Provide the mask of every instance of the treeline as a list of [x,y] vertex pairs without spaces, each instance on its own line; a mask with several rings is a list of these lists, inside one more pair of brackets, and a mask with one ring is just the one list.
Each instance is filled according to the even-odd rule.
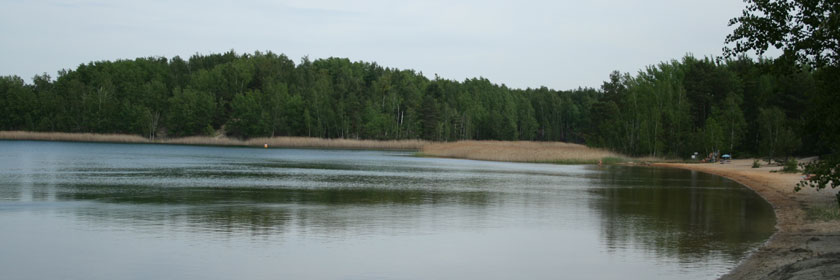
[[582,142],[582,130],[588,122],[588,106],[596,100],[598,92],[594,90],[563,92],[546,89],[513,90],[481,78],[458,82],[438,78],[431,80],[413,71],[382,67],[374,63],[354,62],[339,58],[311,60],[305,58],[297,65],[287,57],[269,52],[238,55],[231,51],[223,54],[195,55],[187,60],[176,57],[169,59],[159,57],[97,62],[81,65],[76,70],[62,70],[56,80],[45,74],[34,77],[32,85],[25,84],[20,77],[3,77],[0,83],[0,109],[7,118],[0,120],[0,130],[17,130],[140,134],[146,137],[208,135],[223,129],[226,134],[244,138],[268,136],[307,136],[328,138],[457,140],[464,139],[535,140]]
[[457,140],[474,139],[557,141],[584,143],[633,155],[676,156],[685,157],[692,152],[724,151],[737,154],[778,156],[794,153],[818,153],[824,150],[819,133],[812,133],[819,114],[813,107],[828,89],[820,82],[821,72],[808,69],[781,69],[768,61],[755,61],[745,58],[723,61],[690,57],[653,66],[635,75],[613,73],[600,89],[552,90],[544,87],[536,89],[513,89],[479,78],[461,82],[438,78],[428,79],[420,73],[338,58],[311,60],[304,58],[297,64],[285,56],[272,53],[237,54],[231,51],[223,54],[195,55],[186,60],[176,57],[169,59],[157,57],[95,62],[81,65],[74,70],[62,70],[54,80],[46,74],[35,76],[32,85],[13,75],[0,78],[0,130],[17,130],[138,134],[150,138],[224,134],[242,138],[269,136],[307,136],[328,138]]
[[828,68],[815,71],[806,67],[795,69],[790,65],[767,60],[754,60],[742,57],[734,60],[700,59],[688,56],[679,61],[671,61],[648,67],[634,76],[613,72],[602,86],[598,102],[591,107],[592,125],[586,138],[588,144],[634,155],[673,156],[685,157],[695,152],[706,154],[715,151],[743,156],[784,157],[795,154],[814,155],[827,153],[836,136],[828,124],[837,120],[826,119],[832,110],[836,110],[837,72]]

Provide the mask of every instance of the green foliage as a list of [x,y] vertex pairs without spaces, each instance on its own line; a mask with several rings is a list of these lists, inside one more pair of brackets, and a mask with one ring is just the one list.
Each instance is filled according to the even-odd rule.
[[705,122],[705,126],[703,130],[704,148],[705,152],[716,152],[721,150],[719,149],[723,146],[724,138],[723,131],[723,127],[719,125],[714,117],[709,117]]
[[215,136],[215,130],[212,126],[208,124],[204,129],[204,131],[202,135],[207,136]]
[[[832,0],[771,0],[767,1],[749,0],[748,5],[740,17],[730,20],[730,26],[736,25],[735,31],[726,37],[726,43],[730,44],[734,43],[734,47],[724,47],[725,51],[729,56],[750,51],[762,54],[771,47],[781,49],[784,53],[776,62],[781,66],[806,69],[811,71],[799,71],[797,76],[814,73],[816,84],[815,90],[805,97],[806,101],[787,105],[805,104],[799,112],[804,112],[807,144],[812,151],[824,155],[820,160],[804,165],[805,174],[811,174],[810,179],[801,181],[796,187],[796,191],[805,186],[821,189],[827,186],[837,187],[840,183],[840,145],[837,140],[840,135],[840,113],[836,106],[840,97],[836,94],[840,87],[840,21],[840,3]],[[785,138],[793,133],[781,129],[780,134]],[[811,70],[797,65],[808,65],[816,70]],[[792,146],[793,143],[782,142],[781,146]],[[804,91],[801,86],[796,91]]]
[[[823,189],[829,186],[833,188],[840,186],[840,140],[840,111],[836,107],[840,102],[840,97],[837,93],[840,88],[840,67],[828,67],[816,73],[820,82],[818,94],[812,98],[812,109],[808,115],[808,130],[816,133],[819,141],[815,142],[824,153],[818,160],[803,165],[804,174],[810,174],[810,179],[801,181],[797,185],[797,189],[807,186],[818,189]],[[840,193],[838,193],[837,201],[840,205]]]
[[602,164],[606,164],[608,165],[624,163],[628,162],[628,159],[624,158],[614,157],[604,157],[601,161]]
[[767,109],[760,109],[758,120],[760,129],[759,134],[762,140],[759,145],[759,150],[766,158],[771,159],[782,156],[787,157],[800,145],[799,139],[793,131],[787,124],[787,119],[784,112],[778,108],[774,107]]
[[[805,164],[803,167],[803,173],[808,174],[809,178],[798,183],[796,187],[797,191],[803,187],[813,187],[819,189],[823,189],[830,185],[833,189],[838,186],[837,182],[840,182],[840,161],[840,156],[836,154],[821,156],[820,160]],[[840,204],[840,197],[838,197],[838,201]]]
[[791,158],[786,160],[783,164],[783,167],[782,172],[789,173],[796,173],[799,171],[798,168],[798,163],[796,159]]
[[188,88],[183,90],[176,88],[173,92],[173,96],[169,98],[168,128],[170,129],[170,135],[178,136],[199,135],[204,135],[208,134],[208,126],[212,130],[211,122],[216,106],[212,96],[208,93],[195,90]]
[[760,55],[772,47],[784,50],[783,59],[797,60],[811,63],[818,66],[823,65],[837,65],[840,61],[840,26],[839,14],[840,3],[834,0],[747,0],[748,5],[741,16],[730,20],[729,25],[736,27],[732,34],[726,36],[726,44],[734,43],[734,47],[723,48],[728,55],[750,51],[755,51]]
[[754,159],[753,163],[752,164],[752,168],[759,168],[761,167],[760,162],[758,159]]
[[[306,136],[331,138],[460,140],[515,140],[560,141],[583,143],[635,156],[686,157],[694,152],[720,152],[784,157],[797,153],[830,151],[834,146],[829,139],[838,139],[836,124],[823,120],[812,108],[831,109],[837,98],[826,92],[836,92],[838,80],[834,72],[806,68],[794,75],[775,71],[771,61],[742,58],[731,60],[687,57],[650,66],[635,74],[612,72],[600,89],[583,88],[561,91],[544,88],[513,89],[479,78],[455,81],[438,78],[429,79],[419,73],[339,58],[311,60],[305,58],[296,64],[284,56],[271,53],[237,54],[231,51],[223,54],[195,55],[187,59],[146,58],[89,63],[72,70],[61,71],[55,81],[46,75],[36,76],[30,86],[17,77],[1,77],[0,82],[0,112],[9,117],[0,119],[0,129],[140,134],[153,139],[162,131],[170,137],[211,134],[223,127],[228,136],[244,138],[270,136]],[[803,135],[801,145],[797,145],[798,135]]]
[[[241,93],[236,95],[231,103],[231,118],[228,122],[230,132],[235,135],[245,138],[262,136],[263,137],[269,136],[274,126],[274,122],[278,121],[279,117],[273,118],[271,112],[264,108],[263,102],[269,100],[259,91],[250,91],[243,94]],[[271,108],[275,107],[279,108],[280,105],[268,104],[264,106]]]
[[30,88],[26,87],[23,80],[18,77],[12,76],[5,76],[0,79],[0,109],[0,113],[3,113],[4,118],[0,118],[0,126],[5,130],[34,130],[35,128],[32,112],[33,114],[37,106],[36,101],[36,97]]
[[[430,140],[438,140],[440,134],[438,128],[438,106],[433,95],[426,93],[428,94],[424,97],[421,109],[422,119],[421,118],[423,133],[423,139]],[[433,86],[429,88],[433,88]]]
[[721,149],[730,152],[734,151],[736,146],[741,142],[746,131],[747,122],[740,107],[740,103],[737,95],[734,94],[727,97],[725,101],[718,107],[713,108],[713,114],[721,121],[720,123],[722,131]]
[[237,54],[231,51],[222,54],[194,55],[187,60],[177,57],[170,59],[154,57],[131,60],[103,61],[80,65],[77,69],[61,71],[56,81],[45,75],[34,77],[34,85],[27,85],[19,77],[4,77],[0,83],[0,113],[8,117],[0,120],[0,129],[139,134],[151,139],[164,132],[171,137],[208,134],[208,126],[214,129],[225,127],[228,135],[243,138],[265,136],[309,136],[333,138],[409,139],[416,138],[445,141],[469,139],[533,140],[583,142],[588,128],[590,107],[599,92],[592,89],[561,91],[545,89],[511,89],[482,78],[457,81],[439,79],[431,80],[414,71],[384,68],[375,64],[332,58],[311,61],[306,57],[297,65],[284,56],[271,53]]

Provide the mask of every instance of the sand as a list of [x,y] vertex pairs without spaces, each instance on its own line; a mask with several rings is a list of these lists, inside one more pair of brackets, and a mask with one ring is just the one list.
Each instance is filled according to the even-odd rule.
[[769,202],[773,207],[777,218],[776,233],[755,252],[740,262],[738,266],[720,279],[840,279],[840,220],[824,221],[810,220],[806,219],[806,209],[813,207],[836,207],[835,195],[838,189],[830,189],[819,191],[809,188],[804,189],[799,192],[794,192],[794,186],[801,178],[802,174],[770,173],[780,167],[751,168],[753,160],[735,160],[728,164],[695,164],[657,163],[653,165],[694,170],[722,176],[736,181],[753,190]]

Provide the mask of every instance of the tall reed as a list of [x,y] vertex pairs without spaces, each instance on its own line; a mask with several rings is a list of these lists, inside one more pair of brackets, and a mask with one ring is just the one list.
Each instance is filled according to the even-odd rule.
[[583,145],[559,142],[506,141],[457,141],[459,142],[431,143],[424,145],[420,152],[423,155],[439,157],[464,158],[469,159],[498,161],[527,162],[578,163],[595,163],[605,159],[621,159],[621,155],[600,149],[590,148]]
[[117,134],[104,134],[82,133],[45,132],[13,131],[0,131],[0,139],[13,140],[33,140],[56,141],[67,141],[90,142],[106,142],[129,143],[147,143],[151,141],[143,137],[135,135]]
[[136,135],[112,134],[72,133],[48,132],[8,131],[0,131],[0,139],[15,140],[75,141],[84,142],[142,143],[180,144],[187,145],[247,146],[262,147],[267,144],[271,147],[302,148],[364,149],[405,150],[419,150],[428,142],[420,140],[395,140],[391,141],[344,139],[327,139],[308,137],[283,137],[255,138],[246,140],[224,137],[194,136],[189,137],[151,140]]
[[150,143],[196,145],[239,146],[293,148],[363,149],[398,150],[413,150],[427,156],[515,162],[543,162],[572,164],[595,163],[604,160],[610,163],[624,160],[621,155],[600,149],[589,148],[583,145],[558,142],[508,141],[478,141],[432,142],[420,140],[388,140],[328,139],[308,137],[283,137],[255,138],[246,140],[224,137],[197,136],[178,138],[150,140],[136,135],[44,132],[10,131],[0,131],[0,139],[25,140],[74,141],[126,143]]

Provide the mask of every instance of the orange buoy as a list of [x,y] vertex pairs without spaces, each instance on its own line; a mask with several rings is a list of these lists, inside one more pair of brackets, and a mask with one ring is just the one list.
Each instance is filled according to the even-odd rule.
[[268,148],[268,144],[264,144],[264,148]]

